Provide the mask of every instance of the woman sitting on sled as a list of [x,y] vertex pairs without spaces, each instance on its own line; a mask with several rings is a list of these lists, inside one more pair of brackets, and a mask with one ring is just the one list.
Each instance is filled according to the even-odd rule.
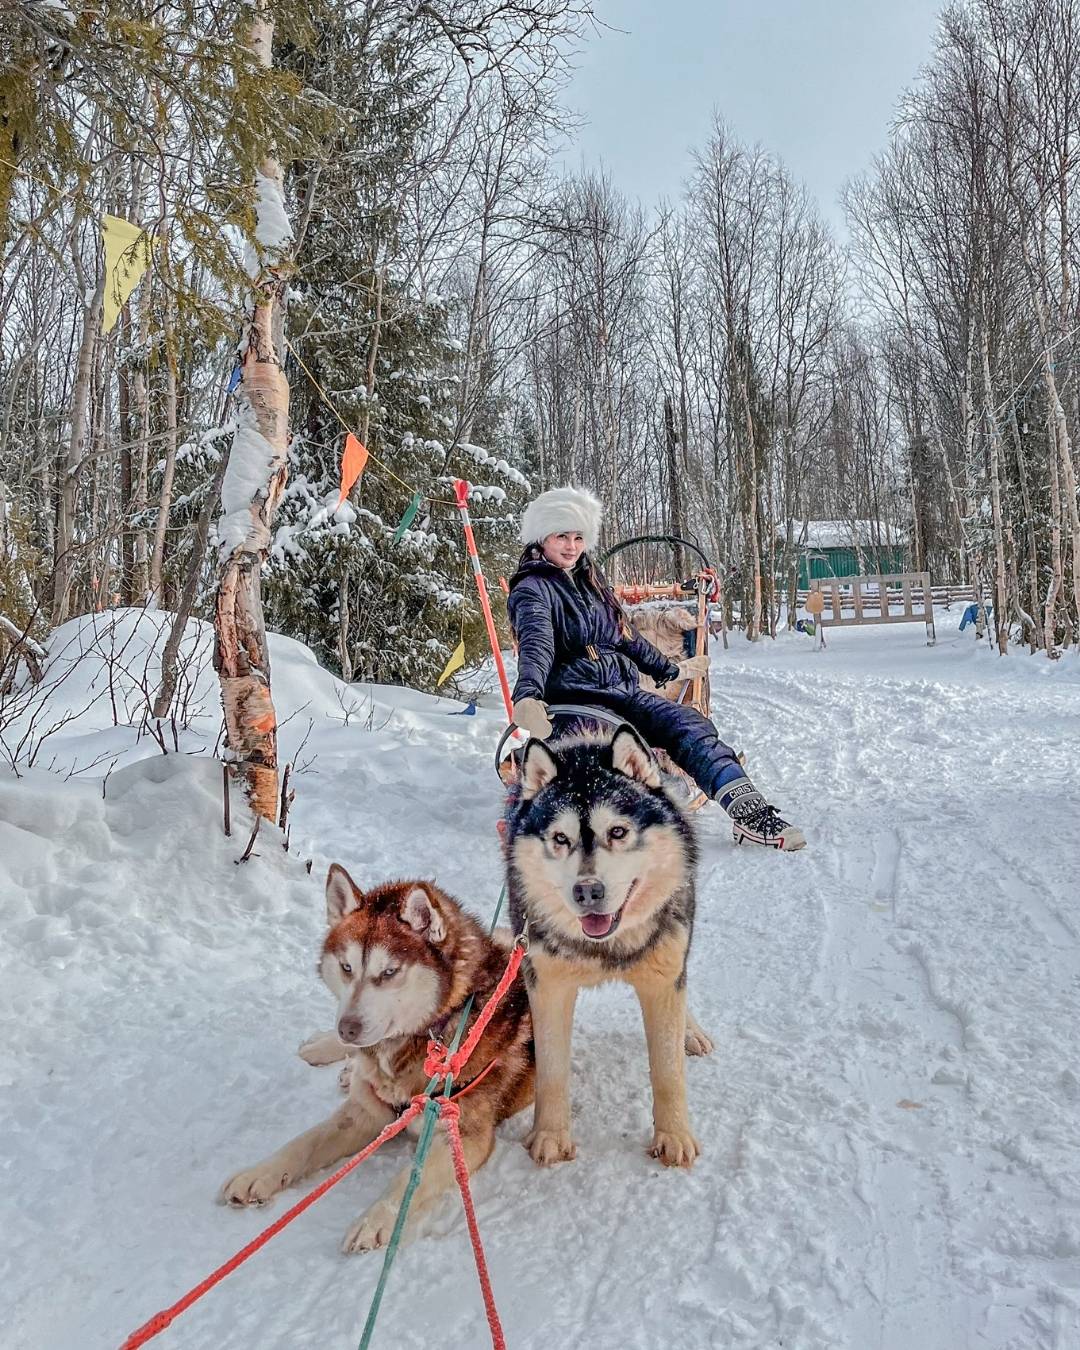
[[707,673],[708,656],[693,656],[676,664],[634,631],[628,617],[588,555],[598,542],[602,509],[596,497],[581,489],[563,488],[543,492],[525,509],[520,536],[526,547],[509,586],[509,617],[518,647],[518,676],[513,695],[513,720],[532,735],[545,740],[553,731],[546,701],[593,704],[611,709],[633,725],[649,743],[664,751],[731,815],[736,842],[752,842],[790,851],[806,846],[803,832],[781,817],[750,781],[732,749],[720,740],[714,724],[695,710],[639,689],[639,669],[661,685]]

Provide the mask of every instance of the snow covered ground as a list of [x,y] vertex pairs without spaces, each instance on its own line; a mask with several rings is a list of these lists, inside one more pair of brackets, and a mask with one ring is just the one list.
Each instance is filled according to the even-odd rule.
[[[937,647],[926,649],[921,624],[834,632],[823,655],[801,636],[714,652],[714,717],[766,791],[808,831],[811,847],[796,856],[735,849],[715,807],[697,816],[703,859],[689,992],[695,1013],[717,1041],[712,1057],[689,1062],[690,1109],[705,1153],[691,1174],[664,1172],[645,1156],[650,1120],[647,1067],[636,1005],[622,986],[582,997],[575,1042],[576,1163],[540,1173],[520,1146],[527,1118],[512,1120],[473,1188],[509,1346],[516,1350],[732,1347],[795,1350],[1068,1350],[1080,1346],[1080,803],[1078,662],[992,655],[942,616]],[[456,704],[407,691],[340,686],[296,642],[275,641],[275,689],[287,755],[307,735],[288,856],[269,835],[238,865],[248,831],[236,800],[233,838],[222,836],[220,767],[210,757],[219,722],[210,672],[192,673],[192,706],[205,708],[167,753],[129,726],[143,630],[123,615],[120,642],[102,640],[51,698],[80,716],[56,731],[21,780],[0,773],[0,1066],[4,1216],[0,1231],[0,1325],[10,1350],[89,1350],[113,1346],[254,1235],[285,1207],[237,1214],[213,1203],[222,1179],[329,1112],[338,1098],[334,1070],[310,1070],[293,1053],[301,1038],[331,1022],[332,1002],[315,977],[326,863],[342,860],[362,883],[400,874],[432,875],[486,917],[499,893],[499,788],[489,760],[501,723],[496,709],[452,717]],[[379,1258],[340,1256],[341,1233],[401,1164],[403,1149],[391,1144],[152,1342],[165,1350],[346,1349],[357,1345]],[[388,1349],[489,1344],[463,1219],[454,1202],[396,1264],[374,1344]],[[61,631],[53,650],[88,647],[86,624]]]

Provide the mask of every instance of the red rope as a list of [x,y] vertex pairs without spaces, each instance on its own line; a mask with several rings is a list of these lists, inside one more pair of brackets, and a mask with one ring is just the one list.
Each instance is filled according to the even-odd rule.
[[475,1263],[491,1334],[493,1350],[506,1350],[506,1343],[496,1306],[469,1185],[469,1174],[459,1127],[460,1108],[454,1099],[440,1099],[441,1115],[450,1144],[455,1176],[460,1190],[473,1250]]
[[504,973],[459,1050],[450,1056],[444,1047],[430,1043],[425,1065],[425,1073],[444,1077],[451,1073],[456,1077],[475,1049],[501,1001],[516,977],[525,953],[525,947],[519,941],[514,947]]
[[[124,1341],[121,1350],[137,1350],[164,1330],[180,1315],[249,1258],[382,1145],[407,1127],[423,1110],[431,1098],[425,1093],[413,1098],[408,1108],[369,1144],[170,1307],[157,1313]],[[505,1349],[468,1187],[468,1173],[457,1124],[460,1109],[454,1100],[442,1097],[438,1103],[447,1117],[447,1133],[450,1138],[456,1176],[461,1191],[495,1350]],[[450,1057],[444,1048],[430,1041],[424,1071],[442,1080],[452,1073],[456,1076],[468,1059],[517,974],[524,955],[524,945],[516,943],[506,970],[459,1051]],[[470,1090],[496,1065],[494,1058],[462,1091]]]
[[373,1142],[352,1158],[227,1261],[170,1307],[156,1314],[123,1343],[121,1350],[136,1350],[166,1329],[175,1318],[231,1273],[344,1177],[388,1140],[403,1130],[422,1110],[428,1098],[421,1097],[414,1100],[400,1118],[386,1126]]

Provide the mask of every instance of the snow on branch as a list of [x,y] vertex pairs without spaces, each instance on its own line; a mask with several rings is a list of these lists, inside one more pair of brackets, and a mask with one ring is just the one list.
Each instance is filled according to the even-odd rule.
[[[243,403],[221,490],[221,513],[217,525],[222,558],[229,557],[237,547],[244,544],[256,523],[251,504],[266,497],[270,480],[278,462],[277,451],[258,429],[254,412],[249,404]],[[257,542],[251,548],[256,552],[263,545]]]
[[503,459],[497,457],[481,447],[465,442],[459,442],[454,448],[459,452],[469,457],[476,463],[495,472],[517,486],[531,492],[531,487],[525,476],[511,466]]

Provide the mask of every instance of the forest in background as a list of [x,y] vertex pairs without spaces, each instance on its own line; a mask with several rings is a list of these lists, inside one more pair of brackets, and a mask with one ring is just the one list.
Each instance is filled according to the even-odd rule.
[[[872,541],[903,541],[911,569],[975,585],[993,605],[998,650],[1019,642],[1053,657],[1080,638],[1076,233],[1080,96],[1080,14],[1068,0],[980,0],[943,11],[933,59],[902,100],[888,145],[844,194],[849,238],[840,242],[791,170],[718,116],[688,163],[684,198],[655,206],[625,199],[601,173],[556,173],[552,155],[575,134],[563,91],[575,51],[604,34],[576,0],[322,0],[264,5],[7,0],[0,9],[0,615],[36,639],[70,617],[115,604],[213,613],[222,484],[240,423],[236,368],[252,306],[251,251],[260,248],[260,168],[269,142],[280,165],[288,242],[273,266],[289,407],[288,479],[273,519],[261,594],[269,626],[303,640],[345,677],[431,686],[465,629],[474,658],[484,649],[451,484],[468,477],[480,554],[492,579],[514,566],[517,516],[531,492],[570,481],[595,489],[608,505],[607,540],[666,530],[697,540],[724,570],[747,638],[773,633],[794,610],[797,542],[807,520],[871,521]],[[150,266],[110,332],[103,329],[102,214],[120,216],[146,230]],[[346,427],[373,456],[342,510],[335,509]],[[245,36],[256,10],[272,17],[272,60],[260,63]],[[394,540],[414,493],[420,509]]]

